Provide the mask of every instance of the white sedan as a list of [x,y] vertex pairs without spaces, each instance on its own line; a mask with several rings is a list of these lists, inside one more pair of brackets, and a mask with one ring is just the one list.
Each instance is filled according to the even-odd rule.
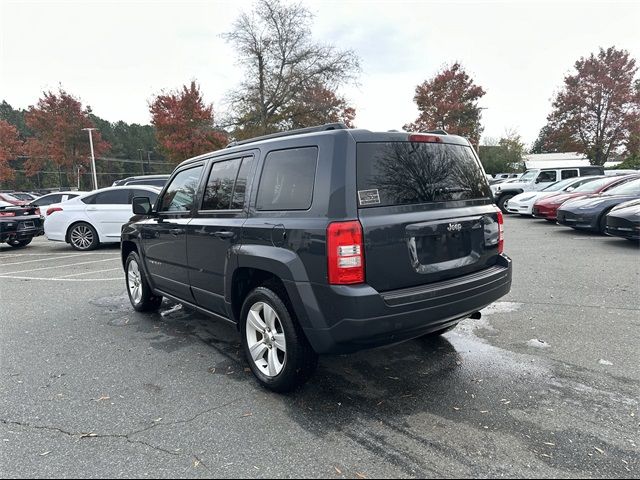
[[77,197],[62,203],[50,205],[46,212],[45,235],[50,240],[70,243],[74,249],[86,251],[95,249],[102,243],[120,243],[121,228],[133,216],[132,209],[132,201],[134,197],[149,197],[153,205],[160,191],[158,187],[136,186],[134,187],[113,187],[97,190]]
[[518,213],[524,216],[532,216],[532,211],[534,203],[538,200],[542,198],[564,192],[571,192],[576,188],[588,182],[603,177],[599,176],[588,176],[584,177],[575,177],[559,181],[552,184],[540,191],[530,191],[519,194],[509,199],[505,204],[506,210],[510,213]]

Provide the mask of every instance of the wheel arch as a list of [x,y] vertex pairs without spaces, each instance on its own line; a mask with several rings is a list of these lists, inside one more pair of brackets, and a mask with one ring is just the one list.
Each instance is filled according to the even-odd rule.
[[83,223],[89,225],[96,233],[98,237],[98,241],[100,241],[100,234],[97,228],[89,221],[83,219],[81,220],[77,220],[73,222],[67,227],[65,235],[65,241],[66,243],[70,243],[70,233],[73,227],[79,224]]

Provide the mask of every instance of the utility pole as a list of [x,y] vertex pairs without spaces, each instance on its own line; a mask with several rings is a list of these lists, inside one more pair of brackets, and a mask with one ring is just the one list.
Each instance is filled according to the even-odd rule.
[[139,154],[139,157],[141,165],[141,170],[143,176],[145,173],[143,155],[143,149],[137,149]]
[[97,175],[96,170],[94,151],[93,143],[92,138],[92,131],[94,130],[98,130],[95,128],[85,128],[81,130],[88,131],[89,135],[92,163],[92,168],[93,176],[94,190],[98,189]]

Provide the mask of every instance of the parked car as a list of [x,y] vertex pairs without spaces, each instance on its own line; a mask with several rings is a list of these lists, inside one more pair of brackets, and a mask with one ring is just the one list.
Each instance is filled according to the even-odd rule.
[[87,193],[89,192],[75,191],[64,191],[60,192],[56,192],[45,195],[31,202],[31,205],[37,206],[40,210],[40,214],[44,221],[46,217],[46,213],[48,206],[53,204],[66,202],[66,201]]
[[290,390],[313,374],[319,354],[344,353],[444,333],[509,292],[511,283],[511,260],[503,254],[502,214],[496,208],[479,161],[470,143],[462,137],[432,133],[414,134],[348,129],[340,123],[234,142],[227,148],[179,164],[153,208],[149,199],[134,198],[133,212],[141,218],[124,226],[121,247],[127,290],[134,309],[141,311],[158,309],[163,295],[238,327],[251,370],[262,385],[279,392]]
[[640,241],[640,200],[634,200],[617,205],[606,215],[606,225],[605,232],[609,235],[622,237],[634,241]]
[[154,186],[162,188],[166,183],[170,176],[168,175],[146,175],[142,176],[134,176],[119,180],[114,182],[112,186],[126,186],[139,185]]
[[23,206],[28,204],[30,202],[23,200],[22,200],[8,193],[0,193],[0,201],[2,201],[6,203],[17,206]]
[[0,201],[0,243],[6,243],[15,248],[21,248],[31,243],[32,239],[37,236],[42,235],[42,223],[39,214],[36,213],[36,208],[29,206],[17,206],[4,201]]
[[605,193],[618,186],[633,179],[640,178],[638,175],[611,177],[603,177],[595,181],[588,183],[577,188],[570,192],[562,192],[555,195],[540,199],[535,202],[532,211],[533,216],[536,218],[545,219],[549,221],[556,222],[558,208],[567,201],[578,199],[589,195]]
[[495,197],[498,187],[504,188],[508,188],[507,184],[511,184],[519,181],[519,179],[517,178],[513,178],[509,179],[501,179],[496,182],[498,183],[493,183],[493,185],[490,181],[490,188],[493,196]]
[[558,209],[557,218],[559,224],[570,226],[576,229],[585,229],[604,233],[606,228],[606,216],[612,208],[620,204],[628,201],[640,199],[640,177],[633,180],[628,181],[609,190],[605,193],[596,194],[567,202]]
[[530,192],[526,192],[516,195],[505,203],[505,207],[509,213],[517,213],[523,216],[533,216],[532,208],[535,202],[541,199],[564,192],[571,192],[581,185],[603,177],[599,176],[593,176],[591,177],[581,177],[571,178],[554,183],[540,191]]
[[30,203],[37,199],[38,197],[32,194],[25,192],[11,192],[11,195],[16,198],[20,200],[25,201]]
[[62,203],[51,204],[46,211],[45,234],[49,240],[68,242],[74,249],[84,251],[96,249],[101,243],[120,243],[121,228],[132,216],[131,209],[132,199],[137,196],[146,196],[154,202],[160,190],[156,187],[136,186],[134,187],[111,187],[98,190],[79,196]]
[[600,166],[587,166],[565,167],[560,166],[556,167],[551,166],[546,168],[529,169],[521,176],[517,182],[510,183],[507,185],[499,185],[494,196],[498,206],[504,213],[508,213],[505,204],[516,195],[525,192],[542,190],[553,183],[570,178],[588,176],[603,175],[605,169]]

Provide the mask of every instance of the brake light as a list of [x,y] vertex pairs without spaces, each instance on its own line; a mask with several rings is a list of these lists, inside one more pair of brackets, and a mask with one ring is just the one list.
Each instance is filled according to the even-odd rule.
[[16,215],[15,212],[9,211],[0,211],[0,217],[13,217]]
[[332,223],[327,227],[327,241],[328,275],[329,284],[336,285],[354,284],[363,283],[365,279],[364,270],[364,249],[362,228],[359,221],[349,221]]
[[497,214],[499,229],[498,254],[502,254],[504,250],[504,219],[502,211],[501,212],[498,208]]
[[64,210],[60,207],[51,207],[53,208],[49,208],[46,212],[46,216],[52,215],[51,214],[59,211],[63,211]]
[[442,138],[438,136],[434,135],[422,134],[409,134],[409,142],[430,143],[442,143]]

